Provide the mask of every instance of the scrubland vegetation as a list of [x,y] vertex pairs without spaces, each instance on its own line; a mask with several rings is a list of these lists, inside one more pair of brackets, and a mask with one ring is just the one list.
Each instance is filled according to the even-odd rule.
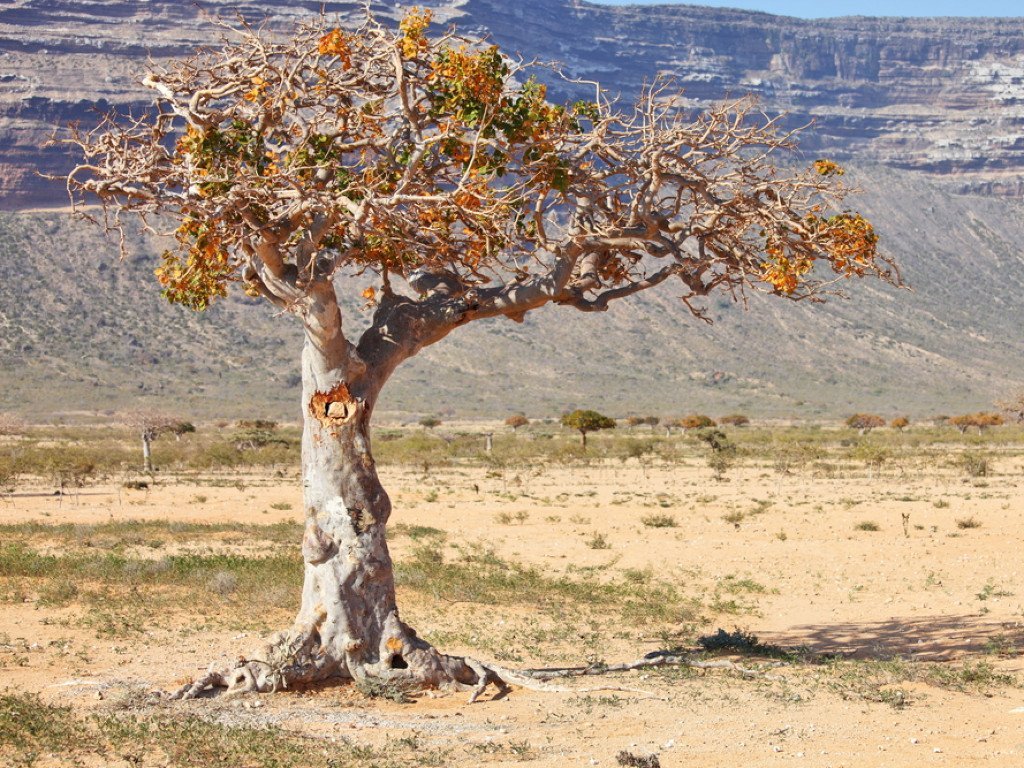
[[[580,444],[576,427],[562,428],[556,419],[539,419],[526,426],[509,427],[431,423],[429,430],[411,425],[386,425],[373,431],[374,455],[380,465],[526,467],[551,463],[593,465],[608,461],[635,462],[643,466],[684,464],[725,450],[742,465],[766,465],[779,472],[803,470],[822,475],[856,471],[864,467],[895,470],[958,467],[969,476],[983,476],[991,459],[1024,451],[1024,426],[1014,425],[970,431],[961,430],[958,423],[922,424],[865,429],[859,421],[848,427],[816,424],[795,426],[730,424],[728,416],[718,428],[710,417],[692,416],[651,425],[590,432],[586,448]],[[146,480],[136,436],[131,429],[110,425],[22,427],[0,439],[0,488],[10,493],[24,483],[74,489],[101,482]],[[203,425],[194,432],[162,437],[153,444],[154,475],[166,482],[196,474],[256,470],[295,474],[299,463],[300,433],[297,426],[260,421]],[[493,433],[493,450],[486,451],[486,433]]]
[[[681,429],[667,419],[593,432],[584,451],[577,431],[543,417],[524,423],[386,424],[373,434],[375,454],[393,489],[395,513],[389,530],[398,591],[426,640],[514,667],[612,663],[663,648],[702,663],[728,659],[736,668],[652,670],[641,679],[610,679],[625,689],[651,691],[670,701],[725,695],[761,708],[766,697],[793,719],[808,700],[817,708],[858,703],[880,716],[897,708],[928,720],[932,701],[1003,701],[1019,694],[1019,579],[992,563],[961,577],[941,548],[968,554],[981,536],[990,544],[1004,537],[1018,477],[1024,469],[1024,428],[1014,425],[966,431],[928,423],[861,429],[835,424],[786,426],[722,419],[716,427]],[[13,676],[0,701],[0,753],[14,765],[79,765],[98,752],[137,755],[141,765],[324,765],[381,765],[514,764],[542,759],[537,724],[519,712],[519,727],[498,739],[463,738],[458,745],[399,726],[377,740],[317,738],[275,716],[226,717],[230,703],[196,709],[163,703],[147,694],[187,668],[179,648],[210,638],[222,652],[286,625],[298,606],[302,574],[297,427],[257,422],[197,425],[195,432],[162,436],[153,443],[154,473],[141,473],[141,449],[134,431],[114,425],[12,426],[0,440],[4,495],[0,500],[0,601],[10,618],[0,631],[0,667]],[[955,616],[966,611],[985,621],[970,652],[916,657],[913,642],[943,645],[943,623],[916,617],[891,636],[875,607],[894,599]],[[100,680],[149,643],[171,656],[164,669],[146,670],[142,687],[114,685],[89,707],[52,693],[41,680],[97,675]],[[843,585],[839,603],[868,613],[851,632],[866,638],[853,653],[830,641],[830,612],[811,608],[818,629],[806,636],[778,631],[793,611],[838,577]],[[581,693],[550,704],[563,724],[645,707],[645,694]],[[331,711],[371,713],[415,700],[409,692],[378,685],[328,689]],[[933,555],[872,581],[869,552],[925,546]],[[868,571],[836,576],[806,546],[864,556]],[[764,558],[738,567],[735,554],[754,547]],[[695,561],[686,552],[705,539],[718,543]],[[304,718],[326,705],[318,699],[306,705]]]

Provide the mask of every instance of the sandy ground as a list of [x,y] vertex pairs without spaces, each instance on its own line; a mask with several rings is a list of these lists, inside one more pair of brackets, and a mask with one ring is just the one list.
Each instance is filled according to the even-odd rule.
[[[508,559],[534,564],[550,573],[591,566],[611,572],[650,568],[655,577],[704,594],[724,584],[747,579],[765,588],[741,596],[748,609],[736,614],[708,615],[701,631],[742,626],[764,641],[867,660],[897,657],[913,662],[986,663],[1005,673],[1024,673],[1024,578],[1021,571],[1024,501],[1019,467],[1006,466],[994,477],[968,481],[951,471],[925,470],[871,477],[867,472],[835,478],[777,474],[766,468],[744,467],[717,483],[702,466],[644,469],[634,464],[494,472],[473,468],[446,468],[425,477],[412,469],[383,468],[382,477],[394,500],[393,522],[442,528],[453,542],[484,542]],[[175,706],[216,716],[224,722],[272,723],[318,736],[377,744],[414,733],[426,745],[453,747],[454,764],[615,765],[618,751],[659,755],[662,766],[760,766],[789,762],[809,766],[1024,765],[1024,690],[1006,684],[966,693],[916,681],[899,684],[910,704],[900,709],[838,690],[814,665],[782,666],[750,680],[723,671],[681,676],[636,671],[605,682],[631,691],[541,693],[516,689],[510,696],[469,706],[461,696],[425,697],[406,705],[359,698],[346,686],[233,701],[200,701]],[[163,689],[220,657],[250,650],[256,638],[219,627],[199,631],[187,615],[138,638],[105,640],[66,619],[75,608],[48,610],[30,602],[0,605],[0,633],[10,641],[0,654],[21,654],[22,662],[0,666],[4,686],[40,692],[45,699],[87,709],[103,706],[124,682]],[[168,483],[143,492],[100,487],[76,498],[20,497],[0,502],[0,522],[92,523],[115,519],[164,519],[201,522],[236,521],[263,524],[300,519],[302,504],[296,478],[246,477],[240,487]],[[404,595],[405,616],[429,637],[469,625],[491,632],[525,665],[537,661],[524,635],[500,630],[530,620],[519,607],[410,604]],[[661,646],[661,640],[621,627],[623,631],[581,641],[581,657],[598,649],[608,661],[632,659]],[[674,515],[677,527],[650,528],[640,521],[653,513]],[[396,560],[405,557],[412,542],[400,535],[393,544]],[[448,650],[488,655],[469,639]],[[595,533],[605,535],[610,549],[588,547]],[[878,531],[857,530],[863,522],[877,523]],[[981,526],[958,527],[970,517]]]

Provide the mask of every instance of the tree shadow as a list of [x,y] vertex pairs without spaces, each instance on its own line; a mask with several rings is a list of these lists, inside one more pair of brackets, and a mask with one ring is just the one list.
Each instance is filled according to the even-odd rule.
[[834,656],[853,659],[889,659],[897,657],[913,661],[949,661],[994,653],[1012,655],[1024,652],[1024,621],[991,621],[975,615],[898,618],[880,622],[854,622],[797,626],[783,632],[762,633],[762,643],[795,649],[802,649],[812,656]]

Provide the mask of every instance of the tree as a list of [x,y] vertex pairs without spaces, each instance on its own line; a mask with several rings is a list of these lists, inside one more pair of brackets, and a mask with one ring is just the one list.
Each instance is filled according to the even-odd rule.
[[708,461],[709,466],[712,470],[716,480],[721,481],[725,479],[725,474],[732,465],[737,451],[736,446],[730,442],[726,434],[715,428],[706,428],[697,433],[698,439],[707,444],[710,450]]
[[529,425],[530,421],[525,415],[519,414],[515,414],[508,417],[505,421],[505,425],[511,427],[515,433],[521,427]]
[[561,423],[564,427],[578,431],[581,436],[581,443],[583,450],[587,449],[587,433],[607,429],[612,429],[616,427],[616,423],[614,419],[603,415],[595,411],[578,409],[561,416]]
[[[743,296],[758,289],[788,299],[821,299],[845,278],[873,275],[898,281],[868,220],[842,207],[841,168],[824,159],[803,170],[773,162],[796,142],[747,97],[716,106],[697,116],[668,84],[656,82],[639,93],[634,107],[621,112],[597,89],[591,101],[554,105],[528,65],[505,58],[496,47],[450,33],[429,38],[430,11],[412,11],[392,30],[368,13],[357,29],[335,29],[324,17],[311,20],[285,41],[243,24],[234,41],[148,73],[142,81],[156,92],[154,111],[144,116],[108,116],[93,130],[74,129],[66,140],[84,159],[65,179],[74,205],[99,202],[115,229],[128,213],[153,226],[172,220],[177,247],[164,253],[156,275],[168,300],[202,310],[237,286],[299,320],[304,330],[302,471],[307,515],[303,601],[293,627],[252,659],[205,675],[176,694],[189,698],[212,686],[262,691],[339,676],[417,686],[464,685],[478,693],[512,678],[496,666],[439,653],[399,619],[385,529],[393,508],[374,467],[369,426],[383,386],[402,363],[469,322],[498,317],[520,322],[528,312],[548,304],[590,312],[671,280],[681,287],[683,308],[706,320],[701,300],[712,293]],[[358,290],[371,317],[358,339],[343,329],[339,291]],[[354,273],[372,277],[354,289]]]
[[874,414],[862,413],[856,413],[847,418],[845,422],[846,426],[852,429],[857,429],[861,434],[865,434],[876,428],[884,427],[886,423],[884,418]]
[[241,420],[236,424],[240,431],[235,437],[235,447],[237,451],[256,450],[272,445],[285,447],[289,445],[288,441],[277,434],[278,425],[276,421],[260,419]]
[[721,425],[741,427],[750,425],[750,419],[746,415],[740,414],[729,414],[718,419],[718,423]]
[[427,416],[419,419],[419,425],[424,427],[427,431],[433,429],[441,425],[442,421],[438,418],[434,416]]
[[704,429],[716,427],[717,423],[708,416],[701,414],[691,414],[680,418],[676,422],[677,426],[686,431],[690,431],[696,429]]
[[892,428],[897,430],[901,432],[908,427],[910,423],[908,418],[901,416],[892,419],[889,425]]
[[1004,425],[1004,419],[1000,414],[989,412],[980,412],[974,415],[974,426],[978,427],[979,431],[984,431],[986,428]]
[[124,423],[141,437],[143,460],[142,472],[153,473],[152,452],[152,443],[162,434],[174,434],[179,435],[195,430],[194,426],[175,417],[159,412],[148,410],[139,410],[124,414]]
[[1004,421],[1003,417],[999,414],[990,412],[979,412],[971,414],[965,414],[952,417],[947,420],[950,425],[954,426],[963,434],[971,427],[977,427],[980,433],[989,427],[1002,425]]

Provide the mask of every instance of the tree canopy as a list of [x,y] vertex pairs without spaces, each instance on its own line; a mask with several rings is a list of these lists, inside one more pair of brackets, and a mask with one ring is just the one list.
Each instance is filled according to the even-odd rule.
[[584,449],[587,445],[586,435],[591,432],[616,428],[616,420],[593,410],[583,409],[578,409],[562,415],[561,423],[564,427],[578,431],[581,436],[581,442]]
[[892,265],[877,252],[877,236],[869,221],[843,207],[842,168],[824,159],[801,171],[777,168],[774,157],[794,146],[794,137],[746,97],[695,114],[667,82],[655,82],[623,109],[595,87],[592,99],[562,105],[550,102],[538,68],[508,57],[492,45],[449,33],[430,37],[431,11],[412,10],[395,30],[368,13],[358,29],[340,29],[324,16],[315,18],[286,40],[243,24],[224,45],[148,73],[143,82],[158,94],[154,111],[137,118],[111,115],[92,131],[75,130],[67,141],[85,156],[66,181],[74,204],[99,200],[117,228],[124,213],[138,214],[155,227],[172,218],[176,247],[165,252],[156,273],[167,299],[202,310],[234,284],[316,322],[335,306],[334,280],[339,273],[370,272],[380,281],[362,292],[368,305],[383,304],[397,291],[392,278],[404,278],[420,307],[421,344],[430,343],[467,320],[498,315],[517,319],[549,301],[590,311],[673,278],[682,283],[682,301],[698,316],[703,312],[693,301],[717,289],[739,297],[752,287],[795,299],[820,297],[838,279],[871,274],[894,280]]
[[885,426],[885,419],[875,414],[865,413],[857,413],[848,417],[845,421],[846,426],[852,429],[856,429],[862,432],[868,432],[873,429]]

